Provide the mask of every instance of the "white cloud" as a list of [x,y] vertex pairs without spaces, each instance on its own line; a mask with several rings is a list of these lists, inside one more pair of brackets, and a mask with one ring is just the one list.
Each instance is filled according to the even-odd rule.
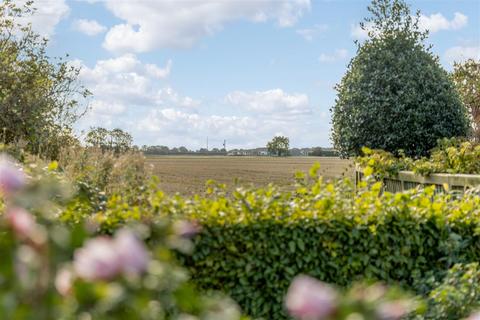
[[316,25],[311,28],[299,29],[296,30],[297,33],[307,41],[313,41],[314,38],[320,34],[328,30],[328,26],[323,24],[321,25]]
[[264,22],[270,20],[276,20],[277,24],[282,27],[292,26],[302,16],[303,12],[310,9],[310,0],[263,0],[241,1],[214,1],[208,2],[167,0],[163,1],[135,0],[126,1],[106,0],[106,7],[116,16],[125,22],[113,26],[106,35],[103,45],[108,50],[115,51],[146,52],[157,48],[176,47],[191,47],[202,37],[211,35],[220,30],[226,23],[238,20],[248,20],[254,22]]
[[81,68],[79,79],[93,94],[91,118],[98,114],[106,116],[111,112],[111,116],[117,115],[128,111],[129,109],[141,106],[154,107],[169,105],[191,108],[199,104],[198,102],[188,97],[183,97],[169,87],[163,87],[159,80],[166,79],[170,73],[172,62],[169,60],[164,68],[156,66],[158,65],[142,63],[134,54],[126,54],[119,57],[110,59],[97,61],[94,67],[90,68],[86,66],[80,61],[72,61],[71,64]]
[[445,55],[445,59],[451,64],[455,62],[460,62],[464,61],[468,59],[473,59],[480,60],[480,46],[456,46],[451,48],[450,48],[446,51]]
[[246,110],[260,114],[265,114],[272,118],[278,118],[288,116],[295,116],[309,114],[312,110],[309,103],[309,99],[307,95],[298,93],[292,94],[288,94],[280,89],[271,89],[273,90],[251,92],[235,91],[228,94],[225,98],[225,102],[234,106],[238,106]]
[[441,30],[457,30],[462,28],[467,25],[468,20],[467,16],[459,12],[455,12],[454,17],[451,21],[446,18],[440,13],[432,14],[429,16],[421,15],[419,21],[419,27],[423,30],[429,30],[432,34]]
[[305,122],[299,125],[291,120],[277,120],[250,115],[245,116],[233,115],[196,114],[174,109],[155,109],[131,126],[134,136],[142,136],[142,140],[149,144],[156,144],[174,146],[186,146],[193,149],[205,147],[205,139],[208,135],[210,142],[210,147],[216,147],[221,148],[224,139],[226,139],[228,149],[237,148],[251,148],[264,146],[275,134],[280,133],[290,137],[292,142],[298,145],[303,139],[311,137],[309,129],[305,127]]
[[[47,37],[51,36],[54,32],[55,28],[60,21],[68,16],[70,9],[65,0],[44,0],[40,1],[35,1],[32,6],[37,9],[33,15],[24,17],[17,22],[23,24],[32,23],[32,28],[42,36]],[[15,0],[15,4],[19,6],[23,6],[26,2],[26,0]]]
[[348,51],[345,49],[338,49],[332,54],[328,54],[322,53],[319,57],[319,61],[322,62],[334,62],[346,59],[348,56]]
[[[420,29],[424,31],[428,29],[430,33],[434,33],[443,30],[457,30],[462,28],[467,25],[468,21],[468,17],[461,13],[455,11],[453,20],[449,20],[440,13],[432,14],[428,16],[422,14],[419,19],[419,25]],[[368,38],[368,31],[373,28],[373,23],[367,23],[365,26],[365,30],[361,28],[359,24],[355,24],[351,25],[351,35],[353,39],[360,40],[364,40]]]
[[74,21],[72,25],[74,29],[87,35],[92,36],[105,32],[107,28],[96,21],[94,20],[80,19],[78,19]]

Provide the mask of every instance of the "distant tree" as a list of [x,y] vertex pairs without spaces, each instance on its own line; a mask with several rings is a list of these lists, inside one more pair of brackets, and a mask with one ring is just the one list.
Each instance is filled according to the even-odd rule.
[[88,146],[100,148],[105,151],[109,148],[109,132],[107,129],[100,127],[92,127],[89,131],[86,136],[85,141]]
[[402,149],[408,156],[424,156],[435,146],[438,139],[446,137],[466,136],[469,131],[467,113],[447,72],[441,67],[439,60],[423,42],[428,37],[428,31],[422,31],[419,26],[419,12],[413,16],[408,6],[403,0],[373,0],[368,8],[372,16],[366,19],[360,26],[370,37],[362,44],[358,44],[357,55],[352,60],[344,77],[336,87],[338,93],[335,105],[332,109],[332,138],[335,148],[345,157],[359,154],[363,146],[382,149],[395,153]]
[[179,152],[182,153],[189,153],[189,151],[186,147],[182,146],[180,147],[179,148]]
[[310,151],[308,155],[311,156],[330,157],[338,157],[338,152],[332,149],[327,149],[319,147],[315,147]]
[[108,130],[104,128],[100,127],[93,127],[87,134],[85,140],[87,146],[100,148],[103,151],[112,151],[118,154],[126,152],[132,148],[133,138],[129,133],[117,128],[112,130]]
[[31,25],[21,23],[34,13],[31,1],[23,1],[4,0],[0,2],[0,141],[6,143],[17,143],[24,140],[28,151],[54,159],[59,149],[70,142],[76,142],[71,129],[73,124],[84,112],[86,108],[81,108],[81,98],[87,97],[90,93],[81,86],[77,81],[79,70],[60,58],[55,59],[48,56],[47,51],[48,40],[43,38],[32,30]]
[[453,80],[460,94],[462,101],[469,111],[472,122],[472,132],[473,138],[476,142],[480,142],[480,60],[470,59],[463,63],[455,63],[454,65]]
[[267,143],[267,148],[269,153],[273,155],[280,156],[286,156],[288,155],[289,147],[289,139],[288,137],[280,136],[275,136],[271,141]]
[[110,131],[110,148],[116,153],[123,153],[131,149],[132,148],[133,138],[129,133],[120,129],[117,128]]

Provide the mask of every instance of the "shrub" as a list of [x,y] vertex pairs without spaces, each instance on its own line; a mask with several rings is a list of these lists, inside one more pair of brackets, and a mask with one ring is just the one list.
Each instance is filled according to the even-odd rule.
[[376,149],[381,149],[398,154],[398,150],[403,150],[407,156],[425,156],[438,139],[446,137],[467,136],[469,129],[466,109],[462,104],[453,83],[446,72],[441,66],[438,60],[422,42],[428,34],[421,32],[418,26],[418,16],[412,16],[408,7],[402,0],[374,0],[369,8],[373,17],[367,18],[363,27],[369,33],[369,39],[358,47],[357,56],[350,62],[347,72],[336,89],[338,93],[335,105],[332,109],[332,138],[335,148],[345,157],[359,154],[363,146]]
[[[169,197],[157,190],[155,182],[141,194],[138,204],[130,205],[122,197],[113,196],[107,202],[105,208],[89,218],[97,225],[98,232],[112,234],[118,229],[132,221],[140,221],[148,225],[161,217],[195,220],[201,225],[202,233],[194,239],[196,251],[190,256],[180,255],[181,261],[189,270],[196,285],[205,290],[218,290],[226,293],[236,300],[248,315],[270,319],[284,319],[283,298],[293,278],[299,274],[306,274],[342,287],[349,287],[361,279],[396,284],[427,297],[442,283],[448,269],[459,263],[471,263],[479,260],[480,226],[480,197],[470,192],[459,198],[446,194],[435,194],[432,187],[395,194],[381,192],[381,183],[376,183],[367,187],[363,183],[355,194],[351,182],[326,183],[316,176],[317,168],[312,168],[309,178],[298,173],[296,192],[283,192],[272,186],[265,189],[238,189],[231,195],[227,195],[222,185],[209,184],[206,197],[183,198],[179,196]],[[449,308],[446,301],[430,303],[431,313],[438,312],[439,305]],[[64,219],[73,222],[80,211],[69,210]],[[427,281],[431,276],[435,280],[431,284]],[[188,229],[183,234],[192,234]]]
[[435,173],[466,174],[480,174],[480,145],[468,141],[464,141],[457,139],[441,139],[437,147],[432,150],[429,158],[412,159],[404,156],[396,157],[391,153],[381,150],[371,150],[367,148],[362,148],[363,156],[356,159],[357,164],[364,168],[370,167],[379,179],[387,175],[394,176],[401,170],[410,170],[417,174],[425,176]]
[[132,193],[142,187],[147,182],[147,172],[145,162],[145,158],[141,152],[132,151],[116,154],[112,151],[104,151],[99,148],[90,148],[77,147],[73,148],[64,148],[58,161],[60,169],[73,181],[77,181],[90,186],[100,192],[105,192],[107,195]]
[[480,307],[480,272],[478,262],[467,264],[457,264],[452,267],[444,278],[439,282],[427,296],[427,301],[429,305],[427,313],[423,315],[423,319],[458,319],[469,315]]
[[184,258],[184,264],[189,268],[194,280],[201,288],[221,290],[233,297],[250,316],[271,319],[282,319],[286,317],[281,305],[282,299],[293,277],[298,274],[308,274],[326,282],[348,287],[357,279],[381,280],[387,283],[397,283],[406,288],[414,289],[415,279],[432,273],[439,277],[455,263],[478,261],[480,197],[466,194],[462,199],[454,200],[448,195],[433,195],[433,189],[417,190],[396,194],[385,193],[380,195],[381,186],[377,184],[353,198],[350,184],[325,184],[320,180],[309,187],[299,186],[295,194],[282,193],[273,188],[254,191],[238,190],[232,198],[221,196],[208,199],[198,199],[192,202],[177,199],[159,210],[168,214],[187,213],[189,217],[199,220],[204,230],[195,241],[197,249],[193,255]]
[[75,143],[76,139],[71,135],[72,124],[84,113],[83,100],[91,94],[78,81],[79,70],[68,63],[64,58],[52,58],[47,55],[48,40],[33,31],[31,25],[25,24],[30,18],[34,11],[31,1],[20,3],[10,0],[5,0],[0,3],[0,81],[1,85],[0,106],[0,141],[5,144],[15,144],[21,141],[28,142],[25,146],[29,152],[51,158],[58,156],[58,150],[67,143]]

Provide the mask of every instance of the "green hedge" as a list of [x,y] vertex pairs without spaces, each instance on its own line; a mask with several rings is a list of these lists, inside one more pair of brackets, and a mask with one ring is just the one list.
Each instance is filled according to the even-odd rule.
[[394,176],[401,170],[408,170],[420,175],[425,176],[436,173],[463,174],[480,174],[480,145],[459,139],[454,138],[452,139],[442,139],[438,141],[437,147],[431,150],[428,158],[424,157],[416,159],[403,156],[397,157],[390,153],[382,150],[372,150],[368,148],[362,148],[363,156],[356,158],[356,163],[364,168],[368,166],[372,168],[377,176],[380,177],[387,175]]
[[480,211],[480,197],[468,193],[461,199],[454,199],[447,195],[434,195],[432,189],[394,194],[386,193],[380,194],[380,184],[363,189],[354,198],[351,183],[326,184],[321,179],[310,185],[299,185],[296,193],[281,193],[272,187],[265,190],[239,190],[231,197],[219,195],[187,201],[178,198],[158,208],[165,214],[186,214],[201,221],[204,230],[196,240],[195,254],[184,258],[184,263],[190,270],[196,283],[202,288],[222,290],[238,302],[248,315],[270,319],[281,319],[286,317],[282,307],[282,299],[293,277],[301,273],[308,274],[326,282],[347,286],[359,279],[381,280],[387,283],[398,283],[405,288],[421,293],[422,279],[429,274],[441,279],[447,270],[456,263],[466,263],[479,261],[480,255],[479,217]]
[[[115,196],[106,201],[105,208],[93,215],[101,232],[112,233],[130,220],[154,221],[159,217],[187,218],[198,220],[204,230],[194,239],[195,249],[192,255],[180,256],[181,261],[190,271],[193,281],[202,289],[223,291],[239,303],[245,313],[255,318],[274,319],[286,319],[282,302],[288,287],[297,274],[307,274],[326,282],[348,287],[359,280],[380,280],[389,284],[397,284],[432,301],[425,316],[416,319],[449,319],[448,315],[459,310],[464,313],[479,304],[471,303],[461,309],[454,299],[444,299],[434,292],[446,291],[440,287],[448,277],[447,271],[457,264],[467,264],[480,261],[480,197],[472,190],[463,195],[435,194],[432,188],[393,194],[381,191],[381,183],[367,184],[363,181],[354,192],[354,185],[347,180],[328,184],[316,176],[318,168],[313,168],[308,177],[298,174],[295,192],[283,192],[273,186],[263,189],[238,189],[229,195],[221,185],[209,184],[206,195],[192,198],[170,197],[155,189],[155,181],[139,195],[133,206],[127,198]],[[62,215],[63,220],[74,221],[90,215],[79,206],[70,206]]]

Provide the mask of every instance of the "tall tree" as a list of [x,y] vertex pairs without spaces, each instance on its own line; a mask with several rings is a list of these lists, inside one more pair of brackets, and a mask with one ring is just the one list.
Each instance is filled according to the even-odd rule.
[[289,138],[284,136],[275,136],[271,141],[267,143],[267,148],[269,153],[273,155],[280,156],[287,156],[289,153]]
[[79,69],[73,67],[61,58],[51,59],[46,53],[47,39],[42,38],[32,30],[31,25],[23,25],[18,22],[35,12],[31,1],[27,1],[24,6],[17,6],[13,0],[3,0],[0,5],[0,141],[10,143],[25,141],[30,152],[41,153],[47,150],[53,150],[52,144],[56,147],[68,141],[65,137],[71,134],[72,124],[82,115],[85,110],[79,100],[88,96],[89,92],[79,84],[77,80]]
[[472,134],[473,138],[476,142],[480,142],[480,60],[470,59],[463,63],[455,63],[454,66],[453,79],[462,99],[462,101],[469,111],[472,122]]
[[363,146],[382,149],[395,153],[402,149],[408,156],[425,156],[436,144],[437,140],[445,137],[466,136],[469,131],[467,113],[448,74],[441,66],[438,59],[424,43],[429,31],[422,31],[418,25],[420,14],[412,15],[408,6],[403,0],[373,0],[368,8],[371,15],[360,25],[369,37],[364,43],[358,43],[357,55],[352,60],[345,75],[336,87],[337,99],[333,108],[332,129],[332,138],[335,147],[344,157],[359,154]]

